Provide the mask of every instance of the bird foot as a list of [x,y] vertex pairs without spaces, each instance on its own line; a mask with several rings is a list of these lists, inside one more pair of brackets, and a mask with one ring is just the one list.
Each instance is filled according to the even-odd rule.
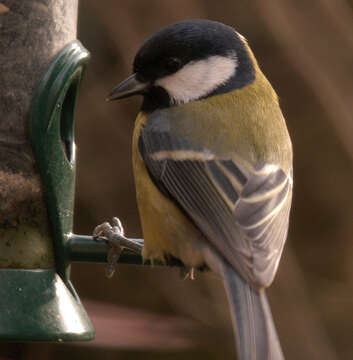
[[97,226],[96,227],[93,232],[93,239],[98,240],[101,236],[106,238],[105,240],[109,246],[109,250],[107,256],[107,264],[105,270],[107,278],[110,278],[114,275],[119,258],[123,249],[125,248],[130,250],[140,255],[141,255],[143,244],[129,239],[124,236],[124,230],[120,220],[118,218],[114,217],[111,222],[105,222]]
[[189,279],[191,280],[195,280],[195,267],[182,267],[180,271],[181,278],[183,278],[183,280]]

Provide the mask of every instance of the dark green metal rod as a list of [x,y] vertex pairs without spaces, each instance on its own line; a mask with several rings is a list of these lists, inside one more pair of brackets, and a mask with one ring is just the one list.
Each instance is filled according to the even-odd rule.
[[[108,241],[102,237],[95,239],[91,236],[72,234],[68,239],[66,248],[68,257],[71,262],[84,262],[107,263],[107,256],[109,249]],[[144,261],[141,255],[137,254],[130,250],[124,248],[118,262],[122,264],[147,265],[151,265],[151,261]],[[178,260],[174,258],[169,258],[164,265],[171,266],[183,266],[183,264]],[[143,239],[128,239],[134,242],[141,244],[143,244]],[[155,262],[156,265],[162,265],[161,263]]]
[[[107,254],[109,250],[109,246],[107,240],[102,237],[95,239],[91,236],[80,235],[72,234],[69,239],[67,245],[67,249],[69,258],[71,262],[86,262],[107,263]],[[119,263],[123,263],[132,264],[142,265],[143,261],[141,255],[135,253],[129,250],[124,249],[119,259]],[[143,242],[142,240],[138,239],[130,239],[139,242]]]

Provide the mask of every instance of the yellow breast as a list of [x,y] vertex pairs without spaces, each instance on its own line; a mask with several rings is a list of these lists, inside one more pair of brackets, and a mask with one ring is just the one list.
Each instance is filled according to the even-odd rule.
[[146,113],[139,113],[136,122],[133,137],[133,168],[135,181],[137,202],[141,221],[144,239],[143,257],[147,259],[158,259],[163,261],[166,254],[170,254],[180,259],[188,266],[199,266],[203,264],[203,261],[201,248],[205,243],[199,230],[189,221],[175,204],[158,190],[152,181],[138,151],[138,140],[141,129],[147,119]]

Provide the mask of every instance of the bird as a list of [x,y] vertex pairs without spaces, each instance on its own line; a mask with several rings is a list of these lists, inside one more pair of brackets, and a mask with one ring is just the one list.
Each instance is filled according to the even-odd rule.
[[134,58],[132,75],[112,89],[107,99],[114,100],[140,95],[144,98],[134,126],[132,159],[137,201],[142,226],[144,241],[142,252],[143,258],[163,260],[168,256],[177,257],[189,270],[205,266],[222,278],[227,297],[233,326],[238,358],[242,360],[278,360],[284,358],[265,290],[273,281],[287,236],[293,187],[292,144],[276,93],[262,71],[246,39],[232,27],[219,22],[205,19],[192,19],[171,24],[151,35],[142,45]]

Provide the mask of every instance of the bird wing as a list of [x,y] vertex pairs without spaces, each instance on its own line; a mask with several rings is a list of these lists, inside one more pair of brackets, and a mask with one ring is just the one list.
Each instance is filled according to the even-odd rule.
[[272,164],[259,164],[255,167],[236,157],[222,158],[207,149],[198,147],[186,138],[178,135],[172,131],[167,119],[155,117],[150,119],[141,131],[138,144],[140,154],[152,179],[161,192],[173,200],[200,230],[211,245],[224,258],[248,281],[256,287],[268,286],[273,280],[287,235],[292,186],[291,175],[286,173],[280,168]]

